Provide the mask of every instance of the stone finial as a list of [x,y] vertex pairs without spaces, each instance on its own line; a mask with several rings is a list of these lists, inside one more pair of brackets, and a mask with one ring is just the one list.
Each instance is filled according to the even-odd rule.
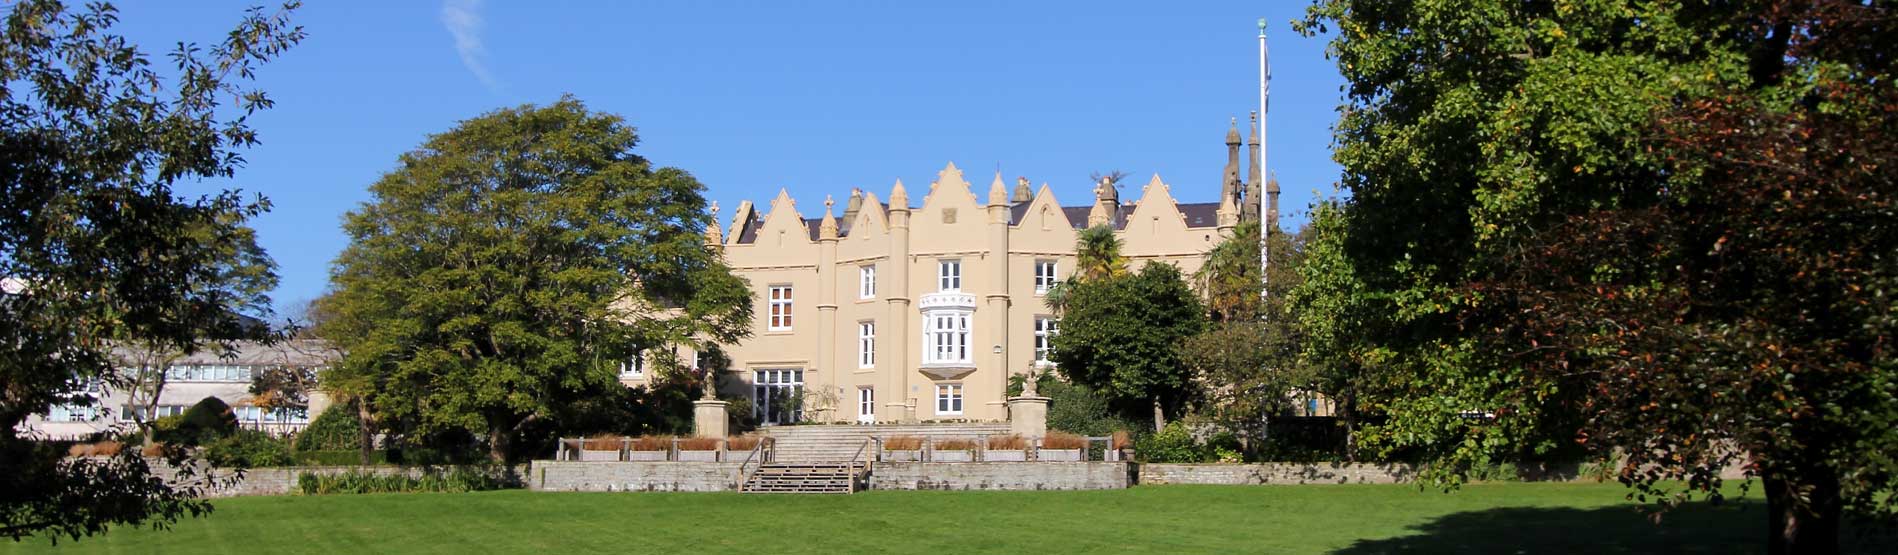
[[1231,121],[1228,133],[1225,140],[1227,145],[1237,145],[1241,144],[1241,137],[1236,126],[1236,116]]
[[896,210],[900,209],[904,210],[908,210],[908,199],[907,192],[900,178],[895,183],[891,191],[889,199],[889,209]]
[[838,238],[839,234],[838,223],[833,214],[834,200],[828,194],[824,202],[825,208],[824,215],[820,223],[819,232],[819,240],[834,240]]
[[722,231],[720,225],[718,217],[719,207],[717,201],[712,201],[709,206],[711,217],[710,225],[707,226],[705,232],[705,243],[708,245],[721,245],[723,241]]
[[990,188],[988,196],[988,204],[991,206],[999,206],[1008,204],[1008,200],[1007,191],[1001,173],[998,171],[995,175]]

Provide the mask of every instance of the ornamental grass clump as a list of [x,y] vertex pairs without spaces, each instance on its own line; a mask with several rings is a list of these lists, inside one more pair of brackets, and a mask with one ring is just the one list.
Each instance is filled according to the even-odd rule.
[[1083,436],[1062,432],[1050,432],[1047,436],[1043,438],[1041,448],[1053,450],[1081,449],[1086,447],[1086,440]]
[[1130,433],[1126,430],[1115,430],[1111,435],[1111,448],[1117,450],[1123,450],[1132,447],[1132,438]]
[[670,450],[673,436],[640,436],[632,439],[631,450],[636,451],[666,451]]
[[626,438],[624,436],[610,435],[599,435],[591,437],[582,440],[582,449],[600,451],[619,450],[625,443]]
[[304,495],[387,493],[445,492],[453,493],[502,489],[509,484],[487,471],[476,468],[456,468],[445,473],[437,471],[417,475],[399,474],[385,474],[354,469],[339,473],[302,473],[298,475],[297,490]]
[[969,451],[976,450],[979,445],[976,441],[967,439],[949,439],[936,442],[934,445],[935,450],[942,451]]
[[1028,443],[1026,439],[1018,435],[1010,435],[1002,436],[992,436],[987,439],[987,449],[992,450],[1022,450],[1026,448]]
[[680,450],[697,451],[712,451],[717,450],[720,442],[718,438],[697,437],[681,438],[678,443]]
[[733,436],[727,440],[727,449],[733,451],[749,451],[755,449],[760,444],[762,440],[760,436],[752,435]]
[[891,451],[913,451],[920,450],[923,443],[923,438],[916,436],[894,436],[885,439],[883,442],[884,448]]

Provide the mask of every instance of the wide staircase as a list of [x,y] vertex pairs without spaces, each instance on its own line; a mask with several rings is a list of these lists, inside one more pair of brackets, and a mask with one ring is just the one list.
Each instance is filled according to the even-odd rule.
[[862,488],[865,468],[864,463],[834,462],[772,462],[763,464],[748,476],[740,491],[744,493],[819,493],[842,494],[852,493]]
[[872,437],[914,436],[930,439],[981,439],[988,436],[1009,434],[1009,425],[1005,423],[988,424],[857,425],[811,425],[766,427],[762,432],[775,439],[775,462],[850,462],[862,450],[862,460],[873,460],[875,454],[865,448],[865,442]]
[[772,460],[746,472],[740,488],[741,493],[818,493],[849,494],[866,487],[876,453],[869,439],[873,437],[916,436],[932,439],[981,439],[987,436],[1009,434],[1008,424],[939,424],[935,425],[833,425],[783,426],[766,428],[763,433],[772,438]]

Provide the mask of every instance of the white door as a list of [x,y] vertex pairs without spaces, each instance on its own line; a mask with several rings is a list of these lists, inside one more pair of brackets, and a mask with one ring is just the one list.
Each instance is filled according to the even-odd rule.
[[873,387],[860,387],[858,397],[859,410],[858,421],[864,424],[871,424],[875,422],[874,405],[874,391]]

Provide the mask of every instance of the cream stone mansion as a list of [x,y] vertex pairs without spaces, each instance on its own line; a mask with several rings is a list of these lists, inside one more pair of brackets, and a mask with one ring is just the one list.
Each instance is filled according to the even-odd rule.
[[[1176,203],[1169,185],[1156,176],[1141,187],[1138,201],[1122,203],[1114,186],[1097,186],[1091,205],[1062,206],[1046,184],[1033,192],[1023,178],[1011,190],[998,174],[979,197],[955,164],[943,168],[914,208],[910,190],[898,180],[885,200],[872,193],[853,191],[840,215],[826,198],[821,218],[804,218],[795,200],[782,190],[763,212],[749,201],[739,204],[728,225],[708,228],[706,240],[755,291],[755,330],[750,339],[725,347],[738,383],[745,383],[763,424],[803,421],[909,422],[939,420],[1006,420],[1005,392],[1010,375],[1048,364],[1049,338],[1060,326],[1044,299],[1049,289],[1073,271],[1078,231],[1097,225],[1112,225],[1133,270],[1150,263],[1172,263],[1189,275],[1202,265],[1207,254],[1243,218],[1257,218],[1260,181],[1255,161],[1248,184],[1239,182],[1239,138],[1236,128],[1227,135],[1228,159],[1219,203]],[[622,378],[631,385],[647,378],[635,364]],[[1266,192],[1275,213],[1277,190]],[[788,409],[783,400],[792,396],[802,400]],[[1255,130],[1251,148],[1256,162],[1258,149]]]

